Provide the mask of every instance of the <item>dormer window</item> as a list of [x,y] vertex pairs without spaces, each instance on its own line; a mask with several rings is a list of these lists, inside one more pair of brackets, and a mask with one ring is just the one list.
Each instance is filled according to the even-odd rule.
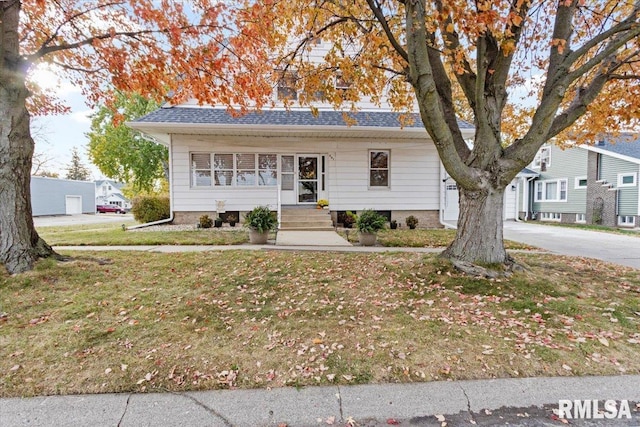
[[297,100],[297,91],[296,89],[297,73],[290,71],[281,71],[281,76],[278,81],[277,90],[277,100]]

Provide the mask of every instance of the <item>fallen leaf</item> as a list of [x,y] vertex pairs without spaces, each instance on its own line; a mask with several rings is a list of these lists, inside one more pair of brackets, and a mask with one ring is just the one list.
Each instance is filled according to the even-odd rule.
[[398,425],[401,423],[395,419],[391,418],[389,419],[387,419],[386,423],[389,425]]
[[439,422],[443,422],[445,421],[445,417],[443,415],[439,414],[438,414],[434,416],[436,417],[436,418]]
[[335,422],[335,416],[331,416],[329,417],[325,420],[325,421],[327,425],[333,425]]
[[105,374],[108,374],[112,372],[112,369],[110,368],[106,368],[105,370]]
[[601,344],[607,347],[609,347],[609,342],[606,338],[602,337],[599,337],[598,340]]

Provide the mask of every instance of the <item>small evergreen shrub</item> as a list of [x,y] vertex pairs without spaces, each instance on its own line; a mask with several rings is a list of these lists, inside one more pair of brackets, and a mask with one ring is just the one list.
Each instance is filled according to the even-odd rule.
[[133,200],[132,212],[136,221],[143,223],[147,223],[169,218],[170,216],[170,204],[168,196],[136,196]]

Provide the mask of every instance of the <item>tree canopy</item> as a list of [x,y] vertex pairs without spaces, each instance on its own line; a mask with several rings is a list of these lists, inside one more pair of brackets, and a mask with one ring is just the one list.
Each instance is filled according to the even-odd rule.
[[126,94],[118,91],[114,100],[107,105],[102,105],[92,117],[91,130],[87,135],[89,138],[88,153],[91,160],[107,177],[129,184],[133,191],[149,191],[153,189],[159,179],[168,179],[168,152],[167,148],[148,139],[124,125],[123,121],[134,120],[154,110],[158,107],[157,103],[138,94]]
[[270,66],[266,55],[277,41],[269,28],[259,24],[273,20],[273,12],[258,7],[266,5],[242,0],[219,1],[215,0],[184,1],[180,0],[9,0],[0,2],[0,125],[0,260],[11,274],[30,269],[37,258],[55,255],[52,249],[40,238],[33,225],[30,197],[30,172],[34,146],[29,127],[30,116],[68,111],[54,93],[42,90],[32,78],[37,66],[45,65],[81,89],[91,105],[95,106],[113,94],[113,88],[130,93],[139,93],[159,101],[170,96],[174,103],[192,96],[202,103],[217,103],[236,106],[240,112],[251,106],[263,106],[270,96],[271,88],[262,77]]
[[[394,109],[407,111],[417,108],[447,172],[457,182],[460,194],[460,212],[457,237],[443,255],[459,263],[511,263],[502,243],[502,214],[504,187],[531,161],[542,144],[554,140],[593,141],[597,134],[640,128],[640,1],[530,0],[484,0],[475,2],[431,0],[287,0],[265,6],[279,9],[273,28],[289,36],[290,43],[280,50],[279,70],[295,70],[300,104],[310,104],[314,94],[321,90],[335,107],[357,108],[358,100],[366,98],[381,105],[386,98]],[[464,139],[457,119],[464,112],[477,128],[472,146]],[[330,43],[321,61],[308,62],[309,54],[319,38]],[[347,91],[335,87],[336,78],[349,82]]]

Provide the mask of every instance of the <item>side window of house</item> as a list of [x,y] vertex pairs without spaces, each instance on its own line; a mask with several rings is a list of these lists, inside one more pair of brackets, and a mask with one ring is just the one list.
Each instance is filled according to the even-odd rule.
[[211,186],[211,155],[208,153],[191,153],[191,185],[194,187]]
[[241,186],[254,186],[256,183],[256,173],[255,154],[251,153],[252,154],[236,154],[236,164],[237,172],[236,185]]
[[389,187],[390,156],[389,150],[372,151],[369,151],[369,187]]
[[281,156],[281,170],[282,174],[281,179],[281,186],[282,190],[289,191],[294,190],[294,156],[286,155]]

